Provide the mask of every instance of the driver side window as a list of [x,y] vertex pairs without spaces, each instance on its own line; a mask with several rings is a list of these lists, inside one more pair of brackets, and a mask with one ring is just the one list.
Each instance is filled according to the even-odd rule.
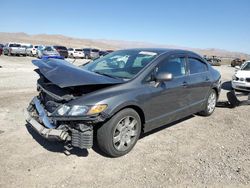
[[156,72],[162,72],[166,73],[167,72],[172,74],[173,76],[173,78],[178,77],[180,77],[186,75],[186,71],[185,67],[186,65],[186,58],[184,57],[173,57],[175,58],[170,58],[166,59],[159,63],[159,65],[156,69]]

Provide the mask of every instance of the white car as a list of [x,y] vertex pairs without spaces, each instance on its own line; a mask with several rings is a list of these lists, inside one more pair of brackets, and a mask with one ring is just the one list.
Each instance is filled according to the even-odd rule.
[[37,50],[38,46],[35,46],[31,45],[27,48],[26,49],[26,54],[29,56],[36,56],[37,52]]
[[41,45],[37,47],[37,51],[36,55],[38,58],[42,58],[42,52],[45,47],[44,45]]
[[82,58],[82,60],[85,56],[85,55],[82,49],[70,48],[68,48],[68,53],[70,58]]
[[241,67],[237,66],[235,67],[236,69],[236,71],[234,75],[233,74],[232,83],[232,87],[237,90],[246,91],[250,92],[250,61],[246,61]]
[[42,46],[39,46],[37,52],[38,50],[38,55],[36,56],[40,59],[44,57],[61,57],[58,51],[52,46],[44,46],[46,47]]

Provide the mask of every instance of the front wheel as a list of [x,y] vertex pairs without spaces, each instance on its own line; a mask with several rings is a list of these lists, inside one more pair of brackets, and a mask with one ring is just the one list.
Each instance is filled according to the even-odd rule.
[[206,116],[210,116],[214,111],[216,106],[217,100],[217,96],[218,98],[216,91],[213,89],[212,89],[209,94],[206,101],[206,106],[204,110],[199,113],[201,115]]
[[136,111],[132,109],[128,108],[121,111],[116,114],[108,121],[97,130],[97,140],[99,148],[108,155],[112,157],[119,157],[124,155],[131,151],[134,146],[136,143],[140,135],[141,131],[141,121],[140,117]]

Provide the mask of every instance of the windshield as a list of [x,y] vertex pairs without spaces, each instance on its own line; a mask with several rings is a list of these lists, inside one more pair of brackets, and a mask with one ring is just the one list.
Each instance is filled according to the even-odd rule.
[[92,49],[92,52],[99,52],[99,50],[97,49]]
[[51,52],[56,50],[52,47],[49,46],[47,47],[43,50],[47,51]]
[[109,54],[101,58],[95,60],[83,66],[83,69],[103,75],[117,78],[130,79],[132,78],[150,62],[157,56],[157,53],[148,51],[134,50],[120,50],[122,51],[117,51]]
[[19,44],[10,44],[9,47],[21,47],[21,45]]
[[247,63],[243,65],[242,70],[250,70],[250,62],[247,62]]
[[67,50],[67,48],[63,46],[54,46],[55,49],[62,50]]

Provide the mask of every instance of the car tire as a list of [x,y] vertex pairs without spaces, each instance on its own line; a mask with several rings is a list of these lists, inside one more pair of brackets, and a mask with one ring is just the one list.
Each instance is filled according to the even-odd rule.
[[235,91],[238,91],[236,90],[234,91],[231,91],[227,93],[227,98],[230,104],[230,107],[233,108],[234,108],[240,105],[240,102],[237,98],[235,94]]
[[200,115],[205,116],[209,116],[214,112],[216,105],[218,96],[217,95],[216,91],[213,88],[209,93],[209,94],[206,101],[205,108],[203,111],[199,112]]
[[136,143],[140,135],[141,131],[141,121],[140,117],[136,111],[130,108],[127,108],[122,110],[116,114],[109,120],[100,127],[97,131],[97,142],[100,149],[109,156],[112,157],[119,157],[124,155],[131,151]]

